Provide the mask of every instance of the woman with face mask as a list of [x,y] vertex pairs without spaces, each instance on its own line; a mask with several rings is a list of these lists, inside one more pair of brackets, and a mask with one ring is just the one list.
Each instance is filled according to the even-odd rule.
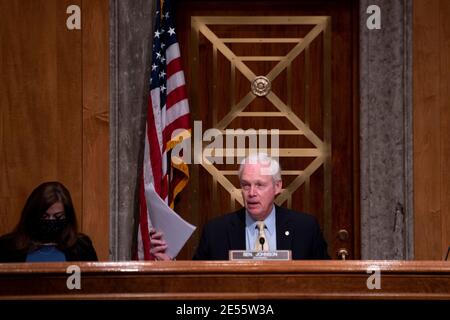
[[97,261],[98,259],[90,238],[82,233],[78,233],[76,216],[69,191],[60,182],[46,182],[35,188],[28,198],[22,211],[21,219],[13,232],[0,237],[0,262],[40,262],[63,261]]

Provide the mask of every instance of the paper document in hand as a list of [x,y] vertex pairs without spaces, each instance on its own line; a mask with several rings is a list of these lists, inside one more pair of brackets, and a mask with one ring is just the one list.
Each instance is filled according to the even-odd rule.
[[183,219],[172,209],[166,204],[156,192],[152,184],[149,185],[145,184],[145,193],[147,206],[151,223],[154,229],[163,232],[164,235],[164,239],[168,245],[168,248],[166,252],[170,257],[175,258],[197,227],[190,224]]

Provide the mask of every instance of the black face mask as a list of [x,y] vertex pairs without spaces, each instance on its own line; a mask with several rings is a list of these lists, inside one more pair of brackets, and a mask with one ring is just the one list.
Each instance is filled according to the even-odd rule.
[[66,219],[55,219],[51,220],[47,219],[40,219],[36,229],[36,233],[37,239],[43,242],[56,242],[60,236],[65,227],[66,227],[67,223]]

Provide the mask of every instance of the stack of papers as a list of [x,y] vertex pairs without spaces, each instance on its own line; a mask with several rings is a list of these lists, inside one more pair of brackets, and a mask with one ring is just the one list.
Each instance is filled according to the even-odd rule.
[[183,219],[171,208],[167,205],[155,191],[153,184],[145,184],[145,192],[147,207],[151,224],[154,229],[161,232],[164,234],[163,238],[169,246],[166,252],[171,258],[175,258],[179,252],[196,229],[196,227],[190,224]]

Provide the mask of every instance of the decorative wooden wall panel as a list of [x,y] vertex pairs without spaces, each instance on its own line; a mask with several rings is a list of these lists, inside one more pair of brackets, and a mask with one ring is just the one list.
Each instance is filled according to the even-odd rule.
[[[192,20],[193,74],[199,76],[192,81],[192,104],[203,110],[210,110],[212,119],[204,112],[200,117],[203,128],[215,128],[223,135],[215,138],[223,141],[223,149],[206,146],[203,150],[203,156],[194,153],[194,157],[200,157],[202,167],[213,177],[212,206],[234,211],[237,204],[243,205],[240,187],[236,182],[236,167],[240,157],[250,152],[252,147],[280,158],[285,184],[281,194],[276,199],[277,204],[308,211],[308,203],[313,193],[321,195],[319,203],[329,210],[312,208],[322,221],[330,219],[330,172],[323,174],[323,169],[329,167],[330,147],[330,18],[318,16],[312,17],[247,17],[244,22],[241,17],[207,17],[193,16]],[[200,89],[210,87],[213,95],[204,101],[196,98]],[[213,156],[221,165],[207,163],[206,150],[211,150]],[[229,196],[219,202],[217,195],[219,184]],[[292,93],[300,88],[306,92],[298,99],[292,102]],[[321,172],[318,184],[311,187],[310,181],[316,177],[316,171]],[[317,101],[316,105],[309,104],[311,91],[317,91],[313,96]],[[291,202],[295,192],[296,197],[307,201],[301,206],[299,201]],[[317,118],[315,132],[310,125],[310,119]],[[212,63],[198,63],[203,55]],[[309,74],[313,74],[317,77],[316,81],[310,81]],[[242,146],[239,146],[239,137],[244,138]],[[231,166],[225,164],[230,158]],[[228,95],[229,99],[219,99]],[[260,133],[261,128],[268,132]],[[254,133],[243,130],[252,129]],[[209,53],[214,56],[209,60]],[[314,55],[309,52],[315,49]],[[235,132],[242,129],[242,133]]]

